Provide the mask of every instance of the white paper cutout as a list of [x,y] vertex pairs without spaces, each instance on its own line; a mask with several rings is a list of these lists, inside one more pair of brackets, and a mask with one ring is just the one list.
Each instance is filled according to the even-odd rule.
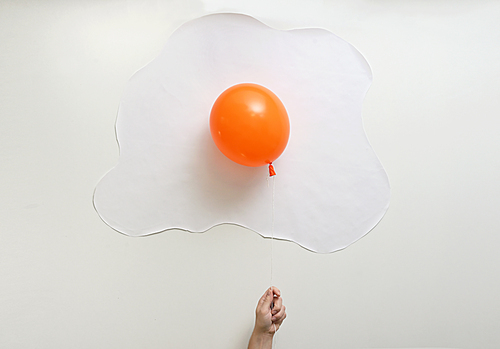
[[370,67],[360,53],[349,44],[328,31],[320,29],[305,29],[286,31],[275,30],[248,16],[235,14],[219,14],[202,17],[184,24],[168,40],[160,55],[131,78],[120,103],[116,125],[120,153],[119,164],[102,178],[94,192],[94,206],[101,217],[109,226],[129,236],[143,236],[174,228],[200,232],[222,223],[234,223],[251,229],[268,238],[272,232],[272,187],[266,180],[268,167],[251,168],[234,163],[219,152],[211,138],[208,124],[211,107],[219,94],[227,88],[238,83],[253,82],[269,88],[281,99],[288,111],[291,129],[289,143],[281,157],[276,161],[274,238],[293,241],[312,251],[326,253],[345,248],[369,232],[382,218],[388,208],[390,192],[387,176],[369,143],[363,129],[361,116],[362,102],[372,80]]

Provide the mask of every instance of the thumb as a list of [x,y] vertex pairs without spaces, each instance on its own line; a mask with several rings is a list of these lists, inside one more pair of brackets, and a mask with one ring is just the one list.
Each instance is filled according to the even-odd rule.
[[263,309],[269,309],[271,306],[273,299],[273,293],[270,287],[266,292],[261,298],[259,302]]

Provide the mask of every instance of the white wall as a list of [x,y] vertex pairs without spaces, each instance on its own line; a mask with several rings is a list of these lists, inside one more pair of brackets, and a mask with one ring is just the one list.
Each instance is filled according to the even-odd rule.
[[256,234],[235,226],[219,226],[201,235],[175,231],[142,238],[129,238],[110,229],[98,217],[92,205],[93,189],[102,175],[117,163],[118,153],[114,130],[117,107],[126,81],[137,70],[154,58],[171,32],[183,22],[211,12],[234,11],[250,14],[270,25],[284,29],[313,26],[326,28],[353,44],[370,62],[375,78],[364,104],[363,119],[368,137],[388,173],[392,188],[391,207],[383,220],[370,234],[345,250],[329,255],[314,254],[288,242],[274,242],[274,283],[282,289],[289,316],[277,337],[277,348],[406,348],[413,347],[500,348],[500,277],[499,230],[500,188],[499,93],[500,63],[500,1],[459,0],[409,1],[380,0],[214,1],[18,1],[0,0],[0,348],[243,348],[251,331],[255,303],[270,281],[270,242]]

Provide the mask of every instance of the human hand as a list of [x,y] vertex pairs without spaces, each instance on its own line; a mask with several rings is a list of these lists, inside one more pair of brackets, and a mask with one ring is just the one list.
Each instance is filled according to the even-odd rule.
[[254,332],[273,335],[279,328],[286,317],[285,307],[283,304],[280,290],[272,285],[263,295],[258,302],[256,309],[256,318]]
[[279,289],[273,286],[271,286],[259,300],[256,309],[256,317],[254,329],[249,342],[248,349],[272,349],[272,338],[281,325],[286,316],[285,307],[282,303],[281,293]]

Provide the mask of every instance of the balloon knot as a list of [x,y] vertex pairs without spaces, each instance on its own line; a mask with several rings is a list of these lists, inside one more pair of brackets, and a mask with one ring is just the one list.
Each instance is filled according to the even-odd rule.
[[276,175],[276,173],[272,164],[273,163],[269,163],[269,176],[271,177]]

